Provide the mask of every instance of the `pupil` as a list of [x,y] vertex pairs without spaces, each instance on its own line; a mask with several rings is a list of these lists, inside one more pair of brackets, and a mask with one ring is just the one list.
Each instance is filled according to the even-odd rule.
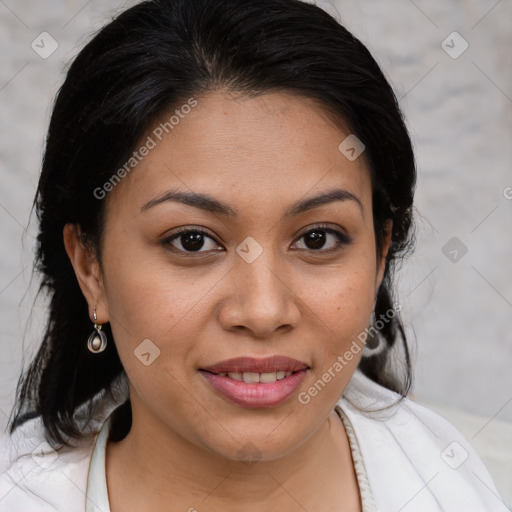
[[186,250],[191,251],[196,251],[202,248],[204,242],[203,238],[203,234],[198,232],[192,232],[187,234],[181,235],[181,241],[182,245]]
[[[305,241],[307,246],[312,249],[317,249],[322,248],[325,242],[325,232],[320,232],[314,231],[309,233],[306,237]],[[310,245],[308,241],[312,242]]]

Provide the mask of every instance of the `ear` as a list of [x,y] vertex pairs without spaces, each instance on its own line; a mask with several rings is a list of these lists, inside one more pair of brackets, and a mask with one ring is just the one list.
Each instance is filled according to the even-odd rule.
[[393,222],[390,218],[386,222],[386,228],[385,226],[386,233],[386,237],[383,244],[382,251],[380,255],[378,255],[379,259],[377,263],[376,288],[375,291],[375,297],[377,294],[380,286],[382,282],[386,266],[386,259],[391,243],[392,230]]
[[94,317],[93,312],[96,307],[97,322],[102,324],[108,322],[108,314],[105,290],[102,276],[99,264],[94,250],[85,242],[79,225],[67,223],[63,230],[63,238],[66,251],[73,267],[80,287],[83,294],[89,305],[89,315],[92,321]]

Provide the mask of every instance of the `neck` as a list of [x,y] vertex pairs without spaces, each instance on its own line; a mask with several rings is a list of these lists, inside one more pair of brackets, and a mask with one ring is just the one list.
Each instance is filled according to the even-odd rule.
[[[139,414],[134,410],[132,427],[128,435],[118,443],[107,443],[107,479],[112,511],[127,510],[126,505],[121,506],[120,496],[136,510],[200,510],[207,508],[211,512],[218,510],[232,510],[234,503],[239,511],[278,510],[319,510],[318,496],[328,496],[332,507],[332,491],[334,487],[340,488],[340,494],[345,495],[347,490],[357,484],[350,453],[350,448],[342,422],[337,413],[333,410],[311,436],[286,454],[272,460],[267,459],[253,446],[247,445],[238,453],[243,452],[242,461],[229,459],[181,436],[151,416]],[[175,504],[175,508],[169,509],[169,504]]]

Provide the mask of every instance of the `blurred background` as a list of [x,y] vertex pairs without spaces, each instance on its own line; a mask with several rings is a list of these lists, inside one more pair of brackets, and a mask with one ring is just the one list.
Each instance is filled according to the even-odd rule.
[[[398,270],[397,283],[413,357],[415,376],[412,396],[452,422],[472,444],[487,465],[507,505],[512,508],[512,338],[510,324],[512,314],[512,0],[336,0],[327,8],[370,49],[394,88],[406,118],[416,152],[419,174],[416,198],[417,251]],[[38,280],[32,273],[34,239],[37,230],[30,212],[39,174],[44,140],[53,101],[69,62],[91,36],[117,12],[136,2],[112,0],[0,0],[0,43],[2,62],[0,69],[0,95],[2,134],[0,141],[0,389],[0,427],[4,429],[13,404],[15,387],[22,365],[26,367],[38,345],[45,322],[45,300],[33,303]]]

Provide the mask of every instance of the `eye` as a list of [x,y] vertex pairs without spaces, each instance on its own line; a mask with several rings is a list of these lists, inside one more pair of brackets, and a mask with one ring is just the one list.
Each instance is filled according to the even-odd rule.
[[[160,243],[164,246],[175,252],[188,253],[204,253],[222,250],[214,239],[209,234],[206,230],[198,227],[194,228],[187,227],[179,230],[166,238]],[[302,234],[299,240],[304,239],[304,243],[305,247],[299,247],[298,250],[309,250],[315,252],[328,252],[335,251],[351,243],[351,239],[342,232],[326,226],[318,225]]]
[[304,243],[305,247],[300,247],[298,248],[308,250],[319,252],[328,252],[337,250],[351,243],[351,239],[342,232],[326,226],[320,225],[308,230],[302,235],[299,240],[304,239]]
[[[162,241],[162,245],[169,248],[174,251],[179,252],[191,253],[194,252],[209,252],[217,249],[218,245],[212,237],[208,235],[207,231],[200,228],[183,228]],[[210,244],[206,243],[210,240]]]

